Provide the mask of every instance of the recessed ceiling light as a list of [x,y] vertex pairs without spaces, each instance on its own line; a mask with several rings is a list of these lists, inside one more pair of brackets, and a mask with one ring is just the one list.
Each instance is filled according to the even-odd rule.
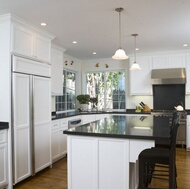
[[94,52],[92,53],[95,55],[98,53]]
[[48,24],[44,23],[41,23],[41,26],[46,26]]
[[187,47],[189,45],[187,44],[183,44],[183,47]]
[[76,41],[71,42],[74,44],[75,44],[78,42]]
[[140,48],[135,48],[136,51],[140,50],[138,49]]

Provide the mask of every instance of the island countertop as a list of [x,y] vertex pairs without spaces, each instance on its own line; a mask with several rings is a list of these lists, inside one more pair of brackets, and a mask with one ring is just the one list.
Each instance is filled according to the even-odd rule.
[[168,117],[164,117],[149,115],[138,116],[134,115],[110,115],[109,117],[83,125],[76,127],[74,127],[64,131],[64,134],[72,135],[89,136],[103,137],[116,138],[140,139],[157,140],[168,140],[170,137],[170,118]]

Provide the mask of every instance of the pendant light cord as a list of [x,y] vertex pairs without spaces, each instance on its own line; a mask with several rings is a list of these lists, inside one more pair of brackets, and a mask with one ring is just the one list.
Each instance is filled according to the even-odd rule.
[[134,63],[136,63],[136,36],[134,36],[134,49],[135,61]]
[[121,49],[121,12],[124,10],[121,6],[120,8],[116,8],[115,11],[117,11],[119,14],[119,49]]
[[119,13],[119,47],[121,50],[121,10]]
[[134,63],[136,63],[136,36],[137,38],[138,34],[132,34],[132,35],[134,38],[134,61],[135,59]]

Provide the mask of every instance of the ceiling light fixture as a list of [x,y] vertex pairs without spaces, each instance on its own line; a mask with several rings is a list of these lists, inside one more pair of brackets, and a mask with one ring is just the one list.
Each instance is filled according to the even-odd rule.
[[41,26],[46,26],[48,24],[44,23],[41,23]]
[[115,52],[114,56],[112,56],[113,59],[120,60],[128,59],[128,57],[125,52],[121,47],[121,13],[124,9],[120,7],[121,8],[116,8],[115,11],[118,12],[119,12],[119,49]]
[[139,65],[136,61],[136,48],[137,50],[136,45],[136,37],[139,35],[137,34],[132,34],[132,35],[134,38],[134,56],[135,54],[134,58],[134,62],[131,67],[130,70],[141,70],[140,66]]
[[71,43],[76,44],[77,44],[77,41],[74,41]]
[[93,55],[96,55],[98,53],[94,52],[93,51]]
[[189,45],[187,44],[183,44],[183,47],[187,47]]

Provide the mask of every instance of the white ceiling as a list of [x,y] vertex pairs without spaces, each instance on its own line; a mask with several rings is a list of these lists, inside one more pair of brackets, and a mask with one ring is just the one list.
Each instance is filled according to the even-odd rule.
[[[118,37],[118,25],[119,15],[114,9],[118,7],[123,7],[125,10],[121,14],[121,41],[121,45],[128,55],[134,52],[134,38],[130,35],[138,32],[137,45],[140,49],[138,53],[146,53],[158,51],[183,50],[185,47],[181,46],[185,43],[189,44],[189,45],[186,49],[190,47],[190,0],[0,0],[0,14],[11,13],[42,29],[41,22],[46,22],[47,26],[42,28],[56,36],[54,43],[67,49],[66,53],[69,55],[82,60],[85,59],[110,58],[119,46]],[[72,44],[72,40],[76,40],[78,44]],[[96,55],[91,54],[95,51]]]

